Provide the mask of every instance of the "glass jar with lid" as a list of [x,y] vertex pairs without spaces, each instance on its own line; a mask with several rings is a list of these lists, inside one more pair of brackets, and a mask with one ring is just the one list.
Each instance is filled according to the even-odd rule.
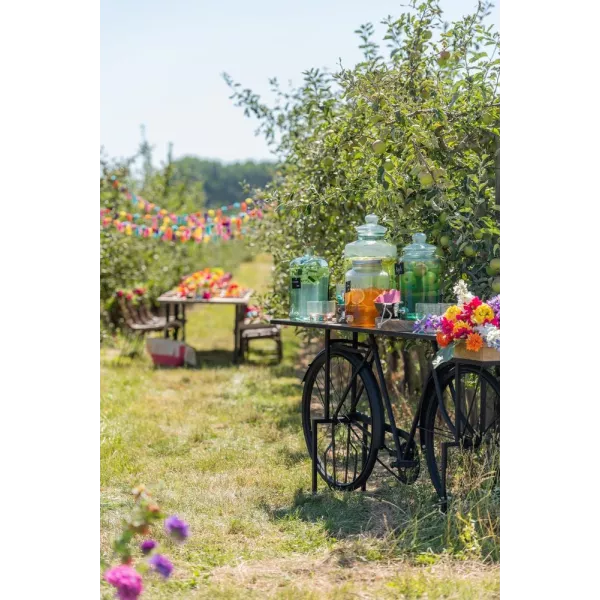
[[307,306],[307,301],[327,301],[329,294],[329,267],[327,261],[320,257],[314,256],[312,248],[308,248],[306,254],[291,261],[290,266],[290,319],[308,321],[309,317]]
[[359,239],[346,245],[344,252],[344,257],[346,260],[346,269],[350,269],[351,261],[355,259],[365,259],[374,258],[381,259],[383,266],[389,274],[390,287],[396,287],[395,265],[397,260],[397,249],[396,245],[384,240],[384,236],[388,228],[378,224],[378,217],[373,214],[366,215],[365,224],[356,227]]
[[375,298],[390,288],[390,279],[388,271],[383,265],[382,259],[353,259],[351,268],[345,275],[345,312],[346,322],[350,325],[362,327],[374,327],[377,310],[375,306]]
[[413,243],[406,246],[403,250],[401,258],[398,264],[398,272],[400,279],[401,298],[405,309],[405,317],[410,320],[416,320],[418,316],[416,309],[416,303],[439,303],[441,299],[441,265],[440,260],[436,253],[436,246],[426,243],[426,234],[417,232],[413,237]]

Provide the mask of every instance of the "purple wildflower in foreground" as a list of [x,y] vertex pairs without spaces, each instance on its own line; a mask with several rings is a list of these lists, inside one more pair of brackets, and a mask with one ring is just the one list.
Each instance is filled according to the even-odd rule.
[[111,585],[115,587],[119,600],[136,600],[143,591],[142,578],[140,574],[131,567],[127,565],[119,565],[106,571],[104,575],[106,581]]
[[151,539],[147,539],[149,540],[145,540],[140,544],[140,548],[143,554],[149,554],[157,545],[156,541],[155,541]]
[[168,534],[178,541],[183,541],[188,538],[189,534],[189,526],[182,520],[177,517],[177,515],[172,515],[165,520],[165,528]]
[[173,568],[172,564],[168,558],[160,554],[156,554],[149,560],[149,564],[163,577],[166,579],[171,575]]

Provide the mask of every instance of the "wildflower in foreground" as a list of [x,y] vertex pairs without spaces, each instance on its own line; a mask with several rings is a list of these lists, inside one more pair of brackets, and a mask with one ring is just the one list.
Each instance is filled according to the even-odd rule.
[[173,570],[173,566],[169,559],[164,556],[159,554],[155,554],[149,561],[149,563],[160,575],[166,579],[170,576]]
[[165,528],[168,534],[178,541],[183,541],[188,538],[189,534],[189,527],[183,520],[179,519],[177,515],[172,515],[165,520]]
[[477,333],[470,333],[467,338],[466,347],[468,351],[478,352],[482,348],[483,344],[483,340],[481,336]]
[[125,565],[119,565],[106,571],[104,575],[105,579],[108,583],[116,588],[116,592],[119,600],[136,600],[143,591],[142,578],[139,573],[129,566]]
[[140,549],[144,555],[146,555],[150,553],[157,545],[156,541],[155,541],[151,539],[147,539],[149,540],[144,540],[140,545]]

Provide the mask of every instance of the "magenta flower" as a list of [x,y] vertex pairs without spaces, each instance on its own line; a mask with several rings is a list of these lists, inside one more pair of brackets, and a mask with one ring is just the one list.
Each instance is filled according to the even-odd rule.
[[136,600],[141,594],[143,590],[142,579],[141,575],[131,567],[127,565],[119,565],[106,571],[104,575],[106,581],[111,585],[116,588],[116,592],[119,600]]
[[144,540],[140,545],[140,549],[144,555],[146,555],[150,553],[157,545],[156,541],[155,541],[151,539],[147,539],[149,540]]
[[189,537],[189,527],[183,520],[179,519],[177,515],[172,515],[165,520],[165,528],[168,534],[178,541],[182,542]]
[[173,568],[172,564],[168,558],[164,556],[159,554],[155,554],[149,561],[149,563],[160,575],[166,579],[171,575]]

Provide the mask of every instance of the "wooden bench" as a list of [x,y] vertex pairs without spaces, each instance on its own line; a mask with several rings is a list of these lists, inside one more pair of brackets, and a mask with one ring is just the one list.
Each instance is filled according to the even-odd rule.
[[166,329],[175,329],[175,340],[177,337],[177,332],[182,324],[173,317],[169,317],[168,325],[166,317],[154,315],[149,309],[145,301],[141,300],[137,308],[132,301],[125,296],[119,297],[119,304],[124,320],[125,324],[132,332],[142,335],[149,332],[156,331],[163,331]]
[[240,338],[240,352],[242,361],[246,360],[249,352],[249,345],[251,340],[264,339],[273,339],[276,343],[278,363],[283,360],[283,352],[281,336],[281,327],[278,325],[271,325],[268,323],[254,323],[242,322],[238,325]]

